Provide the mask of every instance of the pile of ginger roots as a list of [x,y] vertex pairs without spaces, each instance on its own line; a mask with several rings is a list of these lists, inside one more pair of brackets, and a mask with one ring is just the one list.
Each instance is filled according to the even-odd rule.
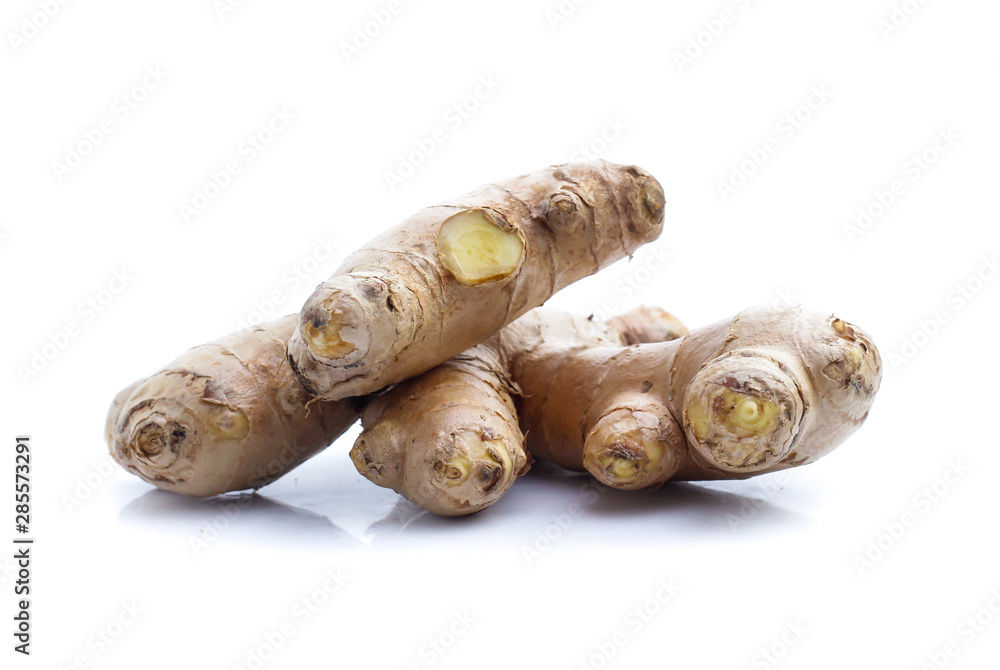
[[424,509],[445,517],[469,514],[493,505],[537,459],[589,473],[608,487],[629,490],[658,486],[669,480],[740,479],[814,462],[842,442],[865,421],[881,380],[881,356],[865,331],[835,316],[801,307],[753,308],[693,332],[660,307],[643,307],[602,322],[540,306],[555,292],[622,259],[659,237],[664,221],[664,192],[658,181],[641,168],[597,161],[555,166],[484,187],[416,214],[355,252],[308,299],[299,313],[192,348],[157,372],[128,386],[114,398],[105,426],[110,453],[123,468],[161,489],[201,497],[264,487],[327,447],[361,418],[363,429],[349,454],[356,469],[373,483],[392,489]]

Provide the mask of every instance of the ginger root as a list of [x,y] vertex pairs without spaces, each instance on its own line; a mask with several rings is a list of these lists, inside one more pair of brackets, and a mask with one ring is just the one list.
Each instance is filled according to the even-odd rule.
[[372,400],[362,413],[363,431],[350,454],[358,471],[378,485],[389,487],[436,514],[449,516],[473,513],[497,501],[533,458],[548,460],[571,469],[586,470],[611,488],[634,489],[660,485],[666,481],[742,478],[812,462],[836,447],[865,420],[881,379],[881,360],[867,334],[839,319],[800,308],[747,310],[733,319],[684,335],[683,326],[663,311],[645,308],[602,324],[539,308],[503,329],[482,344]]
[[327,400],[369,394],[424,372],[484,340],[567,285],[633,253],[638,247],[657,238],[663,228],[664,190],[651,175],[636,167],[597,161],[556,166],[485,187],[444,204],[428,208],[380,236],[348,258],[327,282],[319,286],[301,309],[299,326],[288,346],[290,360],[303,385],[313,394]]
[[514,398],[521,392],[510,375],[511,361],[568,334],[577,346],[621,347],[633,342],[662,341],[682,336],[687,332],[681,322],[662,310],[646,307],[602,323],[543,308],[535,309],[487,341],[410,380],[374,397],[362,412],[363,431],[350,453],[357,470],[376,484],[393,489],[427,510],[446,517],[467,514],[483,509],[496,501],[529,466],[523,434],[519,427]]
[[575,348],[553,342],[513,358],[511,371],[523,394],[518,410],[531,455],[577,470],[587,470],[604,483],[615,488],[634,489],[658,485],[668,480],[732,479],[746,477],[814,462],[844,441],[865,420],[881,380],[881,359],[868,334],[836,317],[798,307],[779,309],[755,308],[671,342],[638,345],[626,348]]
[[867,334],[841,319],[802,308],[756,309],[691,333],[665,311],[646,307],[603,323],[537,307],[560,289],[625,257],[660,235],[664,214],[664,191],[652,176],[637,167],[596,161],[556,166],[494,184],[416,214],[351,255],[308,299],[300,313],[196,347],[153,375],[133,383],[116,396],[106,420],[106,438],[112,455],[124,468],[160,488],[198,497],[265,486],[327,446],[361,415],[364,429],[350,453],[357,470],[376,484],[393,489],[435,514],[451,516],[476,512],[496,502],[536,457],[589,473],[611,487],[633,490],[675,480],[742,478],[813,462],[837,446],[864,422],[881,380],[881,359]]
[[331,402],[313,401],[297,380],[286,358],[286,343],[297,325],[297,316],[291,316],[193,348],[154,375],[135,382],[118,394],[110,408],[106,425],[106,438],[112,457],[127,470],[160,488],[192,496],[209,496],[231,491],[261,488],[324,449],[356,421],[358,413],[350,401]]

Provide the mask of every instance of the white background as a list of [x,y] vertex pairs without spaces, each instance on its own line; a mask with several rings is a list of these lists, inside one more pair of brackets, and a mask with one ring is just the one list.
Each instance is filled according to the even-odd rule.
[[[3,544],[12,536],[14,435],[33,436],[33,655],[14,654],[12,549],[1,560],[3,667],[377,667],[636,667],[639,663],[692,668],[993,667],[1000,652],[997,401],[997,157],[1000,110],[1000,4],[984,1],[902,3],[910,13],[895,13],[891,0],[690,2],[615,1],[551,2],[408,1],[356,54],[344,50],[386,2],[72,2],[42,15],[42,2],[9,0],[0,17],[0,282],[3,299]],[[592,493],[589,477],[538,466],[491,509],[467,519],[436,519],[358,476],[346,455],[357,431],[258,495],[201,501],[166,495],[110,464],[102,438],[106,408],[116,391],[192,347],[234,330],[263,311],[290,314],[354,247],[423,207],[495,180],[582,156],[582,151],[651,170],[668,191],[667,226],[661,239],[626,262],[565,290],[548,304],[576,311],[616,313],[643,303],[663,305],[696,328],[755,304],[803,303],[834,312],[871,332],[887,361],[882,392],[865,427],[831,456],[807,468],[739,483],[668,485],[656,491]],[[181,212],[231,159],[241,171],[194,216]],[[295,116],[252,160],[243,143],[266,127],[277,108]],[[386,175],[410,159],[421,164],[390,189]],[[92,151],[86,144],[103,122],[107,131]],[[446,139],[426,145],[436,127]],[[858,225],[859,207],[875,214]]]

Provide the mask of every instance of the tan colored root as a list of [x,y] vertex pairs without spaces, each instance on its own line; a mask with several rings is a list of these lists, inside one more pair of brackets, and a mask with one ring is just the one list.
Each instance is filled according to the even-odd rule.
[[[489,340],[419,376],[375,397],[362,412],[363,430],[350,454],[359,472],[378,485],[391,488],[428,511],[444,516],[464,515],[484,509],[500,498],[530,463],[518,423],[514,399],[520,394],[512,380],[512,357],[564,337],[578,338],[590,346],[622,346],[636,337],[678,332],[679,322],[662,310],[643,308],[635,313],[661,325],[639,328],[639,319],[621,318],[604,324],[545,309],[536,309],[504,329]],[[665,462],[649,465],[654,472],[666,466]]]
[[209,496],[230,491],[260,488],[283,475],[331,443],[355,421],[358,415],[349,402],[313,402],[297,380],[286,358],[285,346],[298,321],[294,315],[194,348],[157,373],[127,387],[114,399],[107,418],[106,437],[112,457],[124,468],[159,488],[194,496]]
[[625,339],[625,344],[652,343],[672,341],[686,335],[690,332],[682,322],[670,313],[658,307],[643,306],[624,314],[611,318],[608,323],[617,330],[621,332]]
[[805,407],[798,385],[791,375],[765,353],[741,349],[736,355],[724,355],[708,364],[687,387],[684,403],[684,418],[693,448],[710,463],[724,470],[739,473],[766,469],[780,462],[791,451]]
[[[523,392],[518,408],[529,451],[536,459],[550,460],[572,469],[585,469],[611,487],[628,488],[656,485],[668,480],[741,478],[813,462],[843,442],[865,420],[881,379],[881,359],[867,334],[840,319],[801,308],[747,310],[732,320],[699,329],[676,341],[597,350],[566,341],[539,348],[515,361],[516,380]],[[652,464],[661,464],[654,474]]]
[[684,435],[664,407],[644,402],[643,398],[630,398],[622,403],[618,403],[597,421],[586,437],[583,449],[583,466],[600,481],[615,488],[630,490],[657,485],[672,477],[680,466],[680,456],[684,448]]
[[329,399],[368,394],[417,375],[478,344],[567,285],[633,253],[638,247],[658,237],[663,225],[664,193],[655,179],[639,168],[598,161],[555,166],[486,187],[442,205],[425,209],[355,253],[307,301],[300,314],[300,326],[288,345],[290,359],[303,385],[316,396]]
[[464,357],[452,360],[373,399],[363,413],[366,429],[358,438],[351,452],[351,458],[360,473],[376,484],[393,489],[416,504],[438,515],[451,516],[467,514],[483,509],[499,498],[529,466],[509,389],[479,358]]

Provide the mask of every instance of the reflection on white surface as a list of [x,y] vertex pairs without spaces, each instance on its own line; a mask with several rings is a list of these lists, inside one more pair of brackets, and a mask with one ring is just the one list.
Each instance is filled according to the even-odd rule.
[[357,540],[320,514],[254,493],[244,493],[218,496],[207,499],[190,498],[153,488],[122,508],[119,516],[123,522],[142,525],[164,531],[186,535],[195,551],[214,543],[224,536],[227,541],[249,542],[282,540],[291,543],[308,543],[318,546],[356,544]]
[[157,531],[185,535],[196,552],[215,542],[254,543],[278,541],[305,549],[415,548],[425,545],[471,544],[478,545],[511,544],[542,552],[555,546],[586,546],[597,544],[643,542],[650,532],[685,544],[724,541],[798,529],[808,524],[809,516],[763,499],[759,482],[670,483],[656,490],[620,491],[604,488],[588,475],[570,472],[554,466],[538,463],[493,507],[468,517],[444,518],[428,513],[393,492],[375,486],[358,476],[340,454],[325,454],[258,493],[228,494],[209,499],[193,499],[153,489],[122,506],[120,520]]

